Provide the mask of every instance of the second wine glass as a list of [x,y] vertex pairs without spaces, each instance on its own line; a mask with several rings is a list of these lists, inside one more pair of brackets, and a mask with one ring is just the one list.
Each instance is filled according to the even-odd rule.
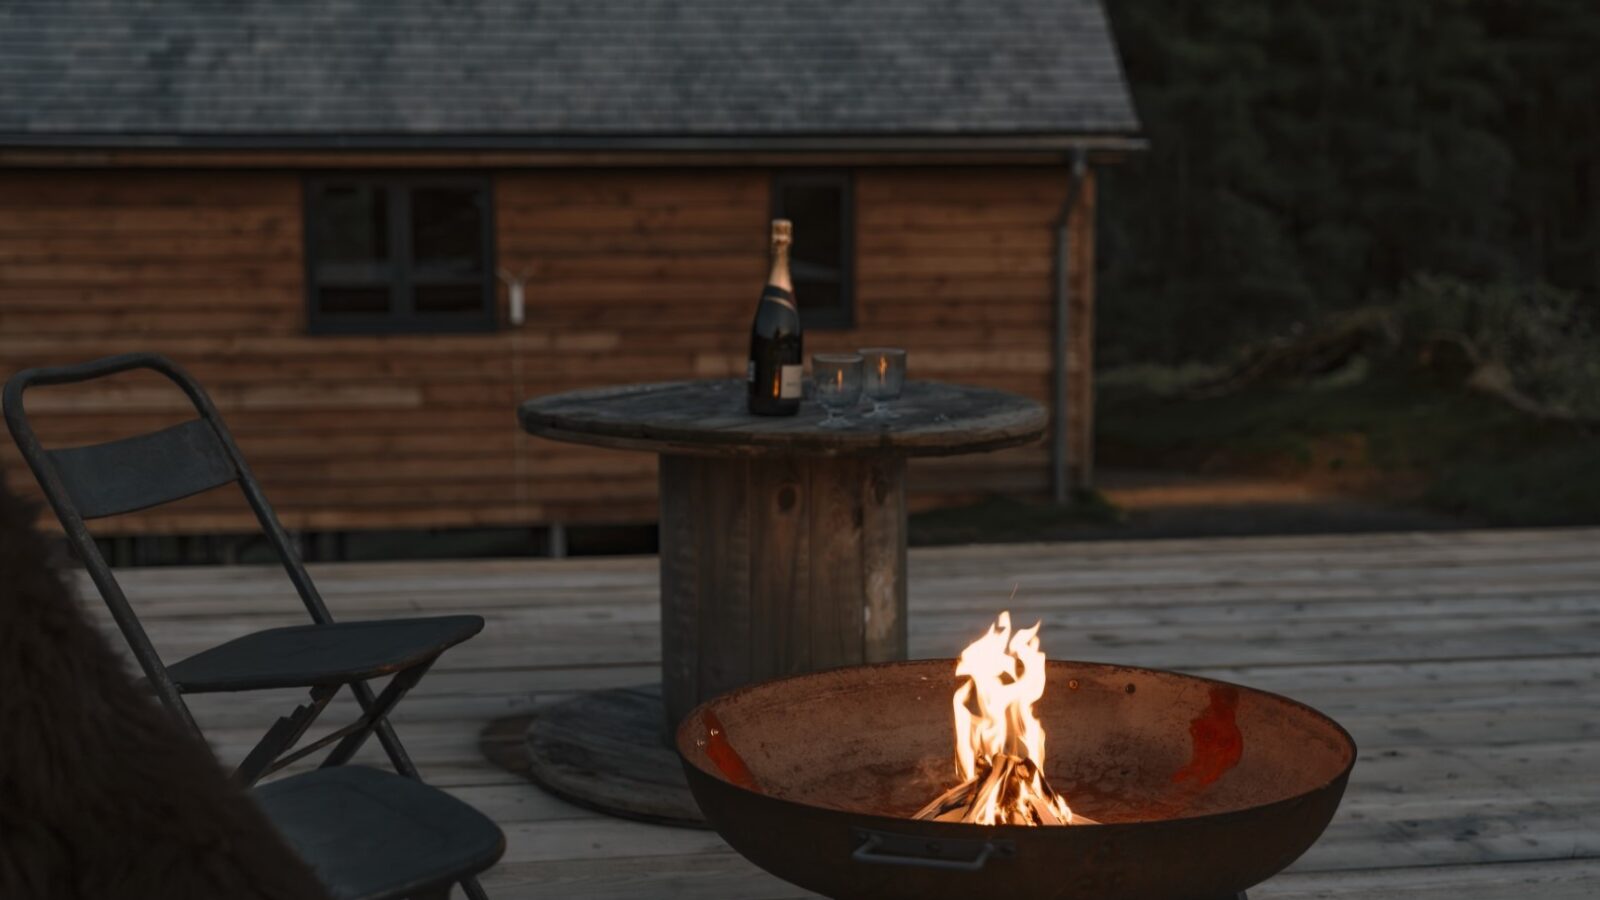
[[850,424],[840,413],[856,406],[859,402],[863,387],[863,357],[858,354],[815,354],[812,358],[813,376],[816,398],[827,412],[827,417],[818,425],[828,428],[843,428]]
[[898,414],[887,407],[887,402],[898,398],[902,392],[906,374],[906,351],[898,348],[875,347],[863,348],[859,351],[864,360],[864,393],[874,406],[865,418],[879,420],[899,418]]

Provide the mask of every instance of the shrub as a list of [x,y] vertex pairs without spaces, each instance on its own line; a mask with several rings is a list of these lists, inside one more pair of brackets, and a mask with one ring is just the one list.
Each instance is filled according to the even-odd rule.
[[1545,285],[1481,284],[1430,276],[1411,279],[1398,293],[1392,308],[1407,344],[1454,339],[1465,343],[1480,366],[1500,366],[1509,376],[1512,387],[1548,410],[1585,419],[1600,419],[1600,329],[1595,328],[1594,313],[1576,294]]

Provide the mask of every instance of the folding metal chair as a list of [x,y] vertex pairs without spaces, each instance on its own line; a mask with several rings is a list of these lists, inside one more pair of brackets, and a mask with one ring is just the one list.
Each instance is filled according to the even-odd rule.
[[[270,783],[256,790],[257,801],[326,879],[337,897],[401,897],[438,886],[437,870],[445,866],[473,900],[486,898],[474,875],[500,857],[504,838],[494,824],[455,799],[424,784],[387,719],[388,714],[445,650],[477,634],[484,625],[480,616],[449,616],[373,621],[335,622],[208,395],[190,375],[161,355],[137,352],[75,365],[24,370],[6,382],[3,401],[7,426],[152,687],[165,706],[198,736],[199,732],[183,694],[307,687],[310,700],[276,721],[233,773],[244,786],[333,744],[320,770]],[[237,481],[314,624],[269,629],[240,637],[166,667],[161,661],[87,527],[85,521],[158,506]],[[167,377],[187,395],[199,417],[158,431],[90,446],[44,449],[24,412],[23,393],[32,387],[79,383],[136,369],[150,369]],[[362,711],[356,721],[298,749],[293,749],[340,688],[349,686]],[[363,767],[343,767],[374,733],[402,778]],[[351,843],[386,847],[381,859],[344,853]],[[376,696],[367,681],[393,676]],[[438,847],[427,849],[427,834],[436,832]],[[390,844],[373,842],[390,831]]]

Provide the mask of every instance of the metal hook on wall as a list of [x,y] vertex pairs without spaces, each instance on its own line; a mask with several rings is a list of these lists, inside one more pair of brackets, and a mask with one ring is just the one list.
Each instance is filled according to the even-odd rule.
[[503,267],[497,269],[497,276],[508,286],[508,316],[509,324],[519,326],[524,323],[526,316],[525,293],[525,284],[529,273],[527,267],[514,273]]

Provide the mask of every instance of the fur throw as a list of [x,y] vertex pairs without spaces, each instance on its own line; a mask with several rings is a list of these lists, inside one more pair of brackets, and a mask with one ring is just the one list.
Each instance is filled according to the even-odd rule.
[[205,745],[194,737],[151,696],[136,688],[124,659],[90,621],[58,574],[49,566],[50,546],[33,528],[33,510],[0,487],[0,899],[35,900],[328,900],[325,891],[245,794],[227,778]]

